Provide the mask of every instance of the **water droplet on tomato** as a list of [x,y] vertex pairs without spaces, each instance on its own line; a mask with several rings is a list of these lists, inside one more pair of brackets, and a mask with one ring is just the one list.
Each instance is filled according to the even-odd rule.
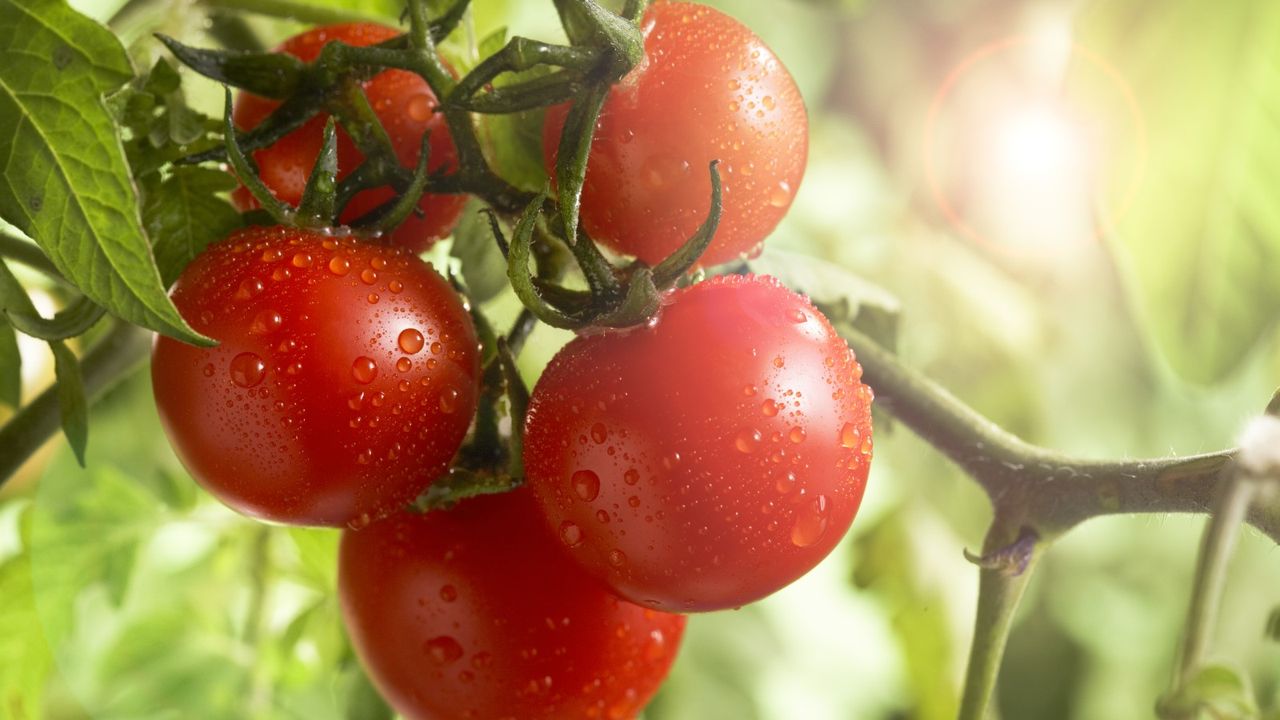
[[859,447],[861,441],[860,432],[856,426],[852,423],[847,423],[842,427],[840,437],[842,446],[846,448],[853,449]]
[[574,547],[581,543],[582,539],[582,533],[580,528],[575,524],[569,521],[564,521],[560,527],[560,535],[563,542],[570,547]]
[[424,648],[430,658],[438,665],[445,665],[450,664],[460,659],[463,654],[463,650],[460,644],[453,638],[449,636],[439,636],[429,640],[425,643]]
[[360,272],[360,278],[362,282],[368,285],[371,285],[377,281],[378,273],[374,270],[370,268],[367,268]]
[[625,553],[618,549],[612,549],[608,555],[608,563],[615,568],[620,568],[626,564],[627,560]]
[[396,363],[396,369],[402,373],[408,372],[412,367],[412,362],[406,357],[400,357]]
[[263,291],[265,287],[261,280],[256,278],[250,278],[242,281],[237,288],[234,297],[239,300],[247,300],[257,295]]
[[753,453],[758,449],[763,437],[760,431],[755,429],[747,429],[740,432],[735,440],[735,446],[738,451],[745,454]]
[[439,406],[441,411],[446,414],[451,414],[455,412],[457,408],[457,402],[459,395],[458,391],[453,388],[446,388],[442,393],[439,400]]
[[630,468],[625,472],[623,477],[624,481],[627,485],[636,485],[640,479],[640,473],[634,468]]
[[788,494],[794,490],[797,483],[797,479],[794,473],[789,472],[784,475],[780,475],[775,484],[775,488],[779,493],[784,495]]
[[602,444],[607,441],[608,435],[607,428],[601,423],[595,423],[590,430],[591,437],[595,443]]
[[375,360],[365,356],[360,356],[353,361],[352,368],[352,376],[358,383],[367,384],[371,382],[377,377],[378,369]]
[[638,508],[641,503],[640,497],[633,495],[628,498],[628,505],[633,508]]
[[403,291],[403,283],[397,280],[393,280],[388,283],[388,288],[393,294],[397,294]]
[[291,260],[292,265],[297,268],[306,268],[312,266],[313,258],[309,253],[303,252],[299,252],[294,255]]
[[261,383],[265,376],[267,367],[262,358],[252,352],[243,352],[233,357],[229,368],[232,381],[237,385],[244,388],[251,388]]
[[798,308],[793,308],[788,313],[788,317],[793,323],[800,324],[807,321],[808,317],[803,311]]
[[260,260],[265,263],[278,261],[282,257],[282,253],[279,249],[271,248],[263,251]]
[[203,373],[205,377],[212,377],[216,371],[215,366],[211,363],[205,365],[203,369]]
[[599,493],[600,489],[600,481],[598,475],[590,470],[578,470],[572,474],[570,481],[571,486],[578,497],[582,500],[588,502],[595,500]]
[[254,318],[250,326],[250,333],[257,335],[265,335],[277,330],[283,325],[283,319],[280,313],[269,309],[258,312]]
[[773,417],[777,415],[779,411],[779,406],[773,399],[766,399],[761,406],[761,410],[764,415],[768,417]]
[[440,590],[439,594],[442,601],[449,603],[453,602],[457,599],[458,595],[457,589],[451,585],[444,585]]
[[789,203],[792,196],[792,189],[788,182],[782,180],[774,189],[769,198],[769,204],[776,208],[785,208]]
[[433,107],[432,98],[425,94],[417,94],[410,98],[406,104],[406,112],[411,119],[420,123],[428,121],[431,117],[433,113]]
[[791,541],[795,546],[803,548],[815,544],[823,535],[828,525],[829,503],[825,495],[819,495],[800,509],[797,514],[796,519],[791,531]]
[[806,433],[804,429],[798,426],[791,428],[788,436],[792,443],[799,444],[803,442],[806,438]]
[[334,256],[328,264],[328,268],[331,273],[339,277],[347,275],[350,270],[350,263],[345,257]]

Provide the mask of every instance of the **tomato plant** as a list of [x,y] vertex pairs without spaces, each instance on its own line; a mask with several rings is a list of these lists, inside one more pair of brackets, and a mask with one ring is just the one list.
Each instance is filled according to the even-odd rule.
[[527,479],[554,530],[575,558],[626,598],[651,607],[684,612],[736,607],[768,595],[804,574],[832,550],[852,521],[863,495],[871,453],[870,390],[860,382],[861,371],[848,347],[811,303],[770,278],[722,276],[674,293],[651,327],[579,337],[559,352],[541,376],[532,396],[525,445]]
[[477,337],[457,292],[429,266],[404,251],[285,227],[247,228],[210,247],[185,270],[173,290],[173,302],[193,326],[221,342],[216,348],[199,348],[161,336],[152,355],[152,376],[157,407],[173,445],[192,475],[211,492],[240,512],[282,522],[323,525],[363,524],[408,502],[444,471],[462,441],[476,406],[478,372]]
[[[609,92],[595,130],[581,198],[583,225],[592,236],[610,247],[654,265],[672,253],[697,228],[707,214],[710,185],[705,169],[709,161],[719,158],[724,181],[724,211],[717,234],[701,261],[706,265],[716,265],[759,250],[759,246],[786,213],[804,174],[808,145],[807,112],[795,82],[775,54],[747,27],[713,8],[693,3],[671,2],[652,5],[641,26],[645,39],[645,60]],[[544,155],[549,168],[555,165],[568,107],[551,107],[544,128]]]
[[525,490],[506,494],[470,500],[449,511],[421,515],[401,514],[343,536],[339,567],[339,590],[346,622],[355,647],[377,685],[393,706],[410,718],[487,719],[633,718],[654,694],[673,662],[685,627],[685,617],[643,608],[618,598],[568,560],[544,526]]
[[[368,102],[388,135],[400,164],[412,168],[418,160],[421,136],[430,134],[428,170],[439,174],[457,168],[457,153],[447,127],[438,111],[438,101],[432,90],[419,76],[403,70],[392,69],[381,72],[362,83]],[[320,152],[325,115],[319,114],[271,145],[253,152],[263,181],[280,199],[296,206],[301,199],[308,175]],[[412,215],[390,234],[394,242],[419,252],[448,235],[457,222],[467,198],[461,194],[426,193],[419,202],[420,215]],[[315,61],[326,44],[337,41],[356,46],[368,46],[391,39],[400,33],[393,28],[370,23],[350,23],[314,28],[286,40],[278,50],[308,62]],[[234,120],[239,129],[253,129],[281,104],[277,101],[242,92],[235,103]],[[391,187],[365,189],[352,197],[339,218],[346,223],[369,213],[396,196]],[[339,128],[338,143],[339,177],[347,176],[365,159],[345,131]],[[231,195],[237,206],[244,211],[256,207],[256,202],[243,187]]]

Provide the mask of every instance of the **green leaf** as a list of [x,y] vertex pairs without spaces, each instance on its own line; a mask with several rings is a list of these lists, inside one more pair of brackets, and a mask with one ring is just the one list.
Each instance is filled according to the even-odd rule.
[[0,704],[6,717],[25,718],[42,718],[43,690],[53,665],[52,657],[42,631],[36,608],[31,578],[29,558],[24,554],[0,564],[0,639]]
[[0,183],[0,215],[40,243],[56,266],[87,295],[123,319],[190,342],[209,343],[186,324],[166,295],[139,218],[137,198],[114,123],[102,95],[117,89],[134,76],[127,56],[114,34],[56,0],[0,0],[0,153],[4,183]]
[[216,169],[191,166],[175,167],[170,176],[147,193],[143,209],[143,218],[148,233],[155,241],[155,257],[165,284],[170,284],[185,267],[210,243],[223,238],[242,224],[241,217],[222,195],[237,186],[231,174]]
[[[547,176],[543,161],[542,132],[545,108],[505,114],[483,114],[478,116],[478,131],[486,157],[497,174],[516,187],[531,192],[538,192],[546,182]],[[539,67],[525,72],[503,74],[494,80],[493,87],[503,87],[549,74],[551,68]],[[507,29],[503,27],[493,32],[480,42],[478,52],[482,59],[502,49],[507,39]]]
[[[1280,209],[1273,194],[1280,166],[1280,3],[1268,0],[1210,3],[1188,0],[1149,3],[1138,0],[1098,0],[1079,16],[1079,43],[1109,62],[1112,70],[1132,89],[1138,119],[1114,77],[1088,62],[1077,62],[1071,86],[1108,145],[1104,149],[1107,212],[1118,213],[1131,189],[1136,191],[1131,205],[1112,230],[1121,262],[1135,283],[1136,296],[1158,346],[1178,374],[1197,383],[1222,380],[1238,366],[1280,314],[1280,286],[1275,269],[1280,266]],[[1149,141],[1143,157],[1143,134]]]
[[1237,669],[1221,664],[1209,664],[1199,669],[1187,683],[1159,701],[1156,713],[1162,718],[1173,720],[1190,717],[1198,717],[1201,711],[1208,712],[1210,716],[1219,720],[1243,720],[1257,718],[1259,713],[1247,676]]
[[88,435],[88,408],[79,361],[71,350],[62,341],[53,341],[48,344],[53,351],[62,429],[78,461],[83,467]]
[[496,296],[506,288],[506,261],[494,238],[488,221],[482,213],[485,204],[473,198],[468,202],[454,231],[450,255],[460,261],[461,274],[471,300],[475,303],[482,303]]
[[15,409],[20,405],[22,388],[21,357],[17,341],[16,333],[3,316],[0,316],[0,404],[6,404]]

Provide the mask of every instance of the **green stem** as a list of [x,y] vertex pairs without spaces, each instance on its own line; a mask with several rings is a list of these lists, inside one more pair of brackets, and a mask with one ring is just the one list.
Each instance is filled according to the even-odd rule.
[[1225,584],[1228,567],[1239,533],[1239,527],[1245,518],[1255,490],[1255,484],[1237,473],[1233,473],[1225,483],[1217,507],[1207,522],[1198,559],[1190,604],[1173,685],[1173,691],[1191,681],[1202,663],[1211,638]]
[[387,24],[388,18],[346,9],[289,0],[199,0],[199,4],[208,8],[246,12],[265,16],[295,20],[306,24],[321,25],[344,23],[370,22]]
[[1036,559],[1034,555],[1024,571],[1015,575],[996,569],[981,569],[974,637],[971,648],[960,710],[958,720],[985,720],[995,690],[996,682],[1016,609],[1028,584]]
[[61,284],[67,284],[67,280],[37,245],[0,230],[0,257],[7,258],[39,271]]
[[[1088,518],[1114,514],[1185,512],[1206,513],[1213,508],[1225,470],[1235,464],[1235,449],[1194,456],[1112,461],[1077,458],[1026,443],[988,420],[933,381],[904,365],[897,356],[854,329],[844,326],[839,331],[854,350],[864,370],[864,380],[876,391],[876,407],[886,410],[974,478],[992,498],[1016,497],[1025,504],[1025,520],[1044,540],[1051,540]],[[1257,504],[1246,515],[1249,522],[1280,544],[1280,508]]]
[[[121,323],[111,330],[80,359],[86,397],[91,402],[140,364],[146,358],[151,346],[152,333],[132,325]],[[23,463],[43,445],[60,427],[60,407],[56,386],[47,389],[31,402],[19,410],[0,430],[0,487],[13,476]]]

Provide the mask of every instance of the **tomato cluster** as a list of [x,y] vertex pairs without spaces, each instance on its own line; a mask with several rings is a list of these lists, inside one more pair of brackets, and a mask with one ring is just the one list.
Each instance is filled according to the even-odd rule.
[[[861,503],[871,456],[870,392],[850,349],[810,301],[766,276],[724,275],[669,292],[649,323],[627,329],[584,332],[557,353],[534,386],[526,416],[513,423],[526,486],[426,513],[403,511],[457,463],[490,379],[468,303],[445,278],[413,254],[451,231],[463,198],[427,193],[414,216],[381,245],[340,232],[251,226],[208,248],[184,271],[172,291],[175,304],[195,329],[220,343],[203,349],[160,338],[151,368],[157,406],[173,446],[196,480],[228,505],[248,515],[290,524],[343,526],[338,588],[349,634],[373,681],[397,710],[412,718],[631,718],[651,699],[674,660],[688,613],[738,607],[783,588],[822,560],[843,537]],[[653,266],[677,249],[707,215],[710,180],[696,169],[718,159],[723,169],[723,217],[702,264],[716,265],[753,252],[784,214],[803,174],[807,141],[804,106],[793,81],[777,59],[747,28],[715,10],[687,3],[659,3],[643,19],[646,59],[612,89],[595,130],[581,199],[584,231],[621,253]],[[363,84],[404,165],[413,164],[423,133],[430,132],[432,170],[454,171],[458,159],[429,87],[415,74],[388,69]],[[322,143],[324,117],[317,117],[254,155],[264,183],[283,201],[298,204]],[[312,61],[330,39],[363,47],[397,34],[378,26],[346,25],[312,30],[286,42],[281,51]],[[243,129],[261,122],[277,102],[242,94],[234,108]],[[566,110],[552,107],[543,126],[547,160],[553,164]],[[344,220],[368,211],[394,195],[384,188],[362,192],[344,209]],[[339,135],[338,176],[353,172],[362,159],[347,135]],[[252,205],[242,188],[236,202]]]

